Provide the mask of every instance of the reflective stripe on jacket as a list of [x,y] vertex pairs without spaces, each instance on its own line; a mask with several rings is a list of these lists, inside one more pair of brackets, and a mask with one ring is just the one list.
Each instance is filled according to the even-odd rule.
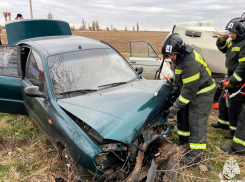
[[245,76],[245,37],[240,37],[238,40],[234,41],[228,40],[224,43],[219,43],[218,39],[216,43],[216,44],[219,50],[224,53],[226,54],[226,60],[225,64],[228,70],[235,72],[230,76],[229,81],[230,83],[234,85],[244,82]]
[[182,87],[180,95],[176,101],[177,105],[182,108],[183,107],[191,101],[196,95],[201,94],[205,94],[209,95],[214,90],[216,86],[214,81],[212,77],[211,76],[212,73],[207,64],[204,60],[197,52],[193,51],[192,53],[186,53],[183,58],[183,59],[178,62],[174,62],[174,67],[173,65],[175,75],[173,83],[173,87],[174,86]]

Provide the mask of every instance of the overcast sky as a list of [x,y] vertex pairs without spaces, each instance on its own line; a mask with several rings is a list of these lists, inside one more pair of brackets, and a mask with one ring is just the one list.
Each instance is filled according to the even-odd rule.
[[[34,19],[46,19],[49,12],[53,13],[54,19],[67,21],[70,25],[74,25],[78,28],[81,24],[83,17],[87,22],[91,22],[94,20],[98,20],[101,28],[111,27],[112,24],[115,28],[124,30],[126,25],[129,31],[139,22],[139,26],[140,30],[153,30],[157,31],[169,29],[176,23],[195,21],[214,21],[214,27],[218,30],[224,29],[229,20],[235,17],[239,17],[245,10],[245,5],[244,0],[199,0],[201,1],[193,0],[124,0],[120,1],[110,0],[38,0],[32,0],[33,14]],[[13,20],[15,18],[17,13],[21,13],[25,19],[30,19],[30,13],[29,0],[0,0],[0,25],[4,25],[4,18],[1,12],[11,12]]]

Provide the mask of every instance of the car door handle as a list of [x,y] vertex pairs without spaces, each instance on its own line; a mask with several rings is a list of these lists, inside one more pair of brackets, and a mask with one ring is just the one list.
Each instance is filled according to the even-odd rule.
[[136,63],[136,61],[130,61],[130,63]]

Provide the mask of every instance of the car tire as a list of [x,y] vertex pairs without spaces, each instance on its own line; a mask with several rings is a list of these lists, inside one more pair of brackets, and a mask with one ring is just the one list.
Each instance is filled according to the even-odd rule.
[[62,152],[62,159],[64,163],[65,167],[66,170],[68,175],[68,179],[72,180],[73,181],[79,181],[79,178],[81,178],[82,182],[89,181],[91,181],[94,175],[87,169],[81,166],[76,164],[76,163],[71,156],[67,148],[64,148]]

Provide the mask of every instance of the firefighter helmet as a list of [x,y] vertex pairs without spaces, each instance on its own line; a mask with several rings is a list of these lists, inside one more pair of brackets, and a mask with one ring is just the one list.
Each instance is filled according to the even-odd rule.
[[162,48],[161,53],[164,55],[172,55],[176,54],[182,57],[184,55],[185,51],[186,45],[181,37],[176,33],[171,33],[173,34],[169,34],[167,38],[164,41],[162,45]]
[[225,29],[231,32],[235,33],[239,36],[244,36],[245,34],[245,29],[244,25],[240,22],[238,22],[242,19],[240,18],[235,18],[233,19],[227,24]]
[[245,12],[244,12],[241,17],[240,22],[244,22],[245,20]]

